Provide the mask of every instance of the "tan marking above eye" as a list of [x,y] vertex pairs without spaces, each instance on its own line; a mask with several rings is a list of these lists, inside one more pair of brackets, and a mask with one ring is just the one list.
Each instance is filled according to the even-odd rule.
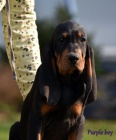
[[62,34],[64,38],[67,38],[68,34],[65,32]]
[[79,38],[82,37],[82,33],[80,32],[78,32],[78,36]]

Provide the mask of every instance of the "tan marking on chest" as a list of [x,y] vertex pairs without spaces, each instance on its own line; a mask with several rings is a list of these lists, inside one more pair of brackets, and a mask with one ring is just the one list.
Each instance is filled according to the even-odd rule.
[[42,115],[45,115],[50,112],[56,108],[56,106],[50,105],[46,103],[42,105],[41,110]]
[[75,104],[71,106],[71,110],[78,115],[80,115],[82,110],[82,103],[79,103]]

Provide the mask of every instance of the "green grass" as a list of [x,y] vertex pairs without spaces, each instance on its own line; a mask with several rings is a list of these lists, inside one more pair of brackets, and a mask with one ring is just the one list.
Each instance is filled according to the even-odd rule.
[[0,140],[8,140],[9,136],[9,131],[12,124],[14,124],[14,122],[18,121],[20,117],[20,114],[13,110],[13,108],[12,108],[7,105],[0,104]]
[[1,122],[0,125],[0,140],[8,140],[9,135],[9,131],[10,127],[12,124],[12,122]]
[[[116,138],[116,121],[103,120],[97,121],[99,120],[94,121],[96,120],[86,120],[85,125],[83,140],[115,140]],[[16,117],[15,118],[15,119],[8,120],[6,121],[0,122],[0,140],[8,140],[9,130],[11,125],[17,120],[19,120],[18,118],[20,117],[18,116]],[[96,131],[97,129],[97,132],[100,128],[103,132],[105,129],[108,130],[113,131],[113,133],[111,137],[107,135],[98,135],[97,137],[94,135],[89,135],[88,133],[88,129],[90,129],[92,131]]]
[[[96,120],[97,121],[93,120],[86,120],[85,124],[84,135],[83,140],[116,140],[116,121],[106,120],[98,120],[100,121]],[[88,134],[88,130],[95,131],[100,131],[98,130],[102,129],[100,130],[104,132],[100,135],[96,136],[97,135]],[[106,128],[106,131],[113,131],[112,135],[113,136],[105,135],[104,131]]]
[[8,140],[9,138],[9,132],[11,125],[15,123],[15,122],[19,120],[20,116],[19,113],[14,113],[13,111],[11,116],[11,112],[9,110],[10,113],[6,112],[8,113],[5,117],[5,114],[2,118],[2,120],[0,115],[0,140]]

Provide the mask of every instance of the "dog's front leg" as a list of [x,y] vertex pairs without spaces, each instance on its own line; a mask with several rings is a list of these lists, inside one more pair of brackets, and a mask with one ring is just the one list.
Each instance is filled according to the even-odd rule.
[[83,133],[84,129],[84,124],[85,120],[84,116],[81,116],[80,121],[75,124],[71,129],[68,135],[68,140],[82,140]]
[[27,140],[42,140],[42,119],[41,115],[37,114],[39,113],[33,112],[35,113],[31,112],[29,117],[28,126],[28,133]]

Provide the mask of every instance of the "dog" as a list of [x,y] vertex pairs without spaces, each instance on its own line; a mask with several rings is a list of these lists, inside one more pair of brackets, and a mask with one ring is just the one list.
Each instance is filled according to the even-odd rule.
[[38,68],[32,88],[30,92],[27,96],[24,102],[22,110],[20,122],[15,124],[11,127],[10,136],[11,138],[14,131],[17,127],[18,134],[15,132],[14,136],[18,136],[17,140],[82,140],[85,119],[83,114],[85,106],[96,100],[97,96],[97,88],[96,75],[94,63],[94,53],[92,48],[88,44],[87,39],[87,35],[84,29],[81,25],[74,22],[69,21],[65,21],[57,26],[54,32],[51,40],[44,50],[42,63],[40,67]]

